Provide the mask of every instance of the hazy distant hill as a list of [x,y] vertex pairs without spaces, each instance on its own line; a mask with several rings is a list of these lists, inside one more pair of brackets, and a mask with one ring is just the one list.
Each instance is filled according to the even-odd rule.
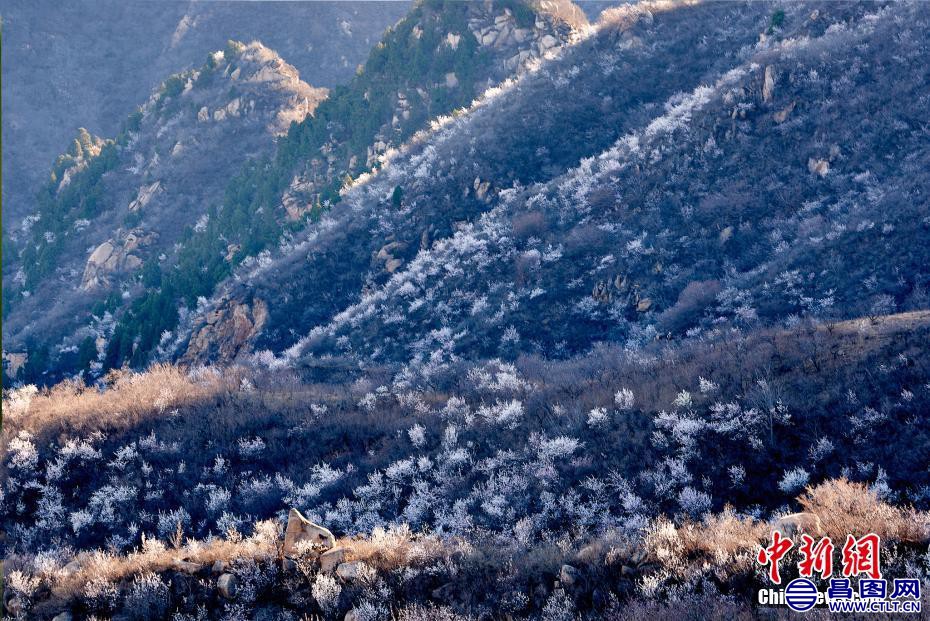
[[2,6],[4,43],[3,52],[4,89],[3,106],[3,215],[8,226],[34,210],[33,197],[55,157],[65,148],[80,126],[99,136],[114,136],[124,118],[167,76],[182,69],[200,67],[208,52],[223,48],[228,38],[246,42],[258,40],[278,52],[300,71],[302,79],[312,85],[328,87],[347,81],[386,27],[400,19],[410,7],[408,1],[374,2],[224,2],[81,0],[63,3],[46,0],[11,0]]

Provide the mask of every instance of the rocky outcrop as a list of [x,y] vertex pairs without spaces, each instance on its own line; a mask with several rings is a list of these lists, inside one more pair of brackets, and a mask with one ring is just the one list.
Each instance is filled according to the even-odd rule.
[[395,253],[403,252],[407,248],[407,244],[397,241],[386,244],[381,247],[376,255],[376,259],[384,264],[384,269],[389,273],[393,273],[404,264],[404,259],[400,257],[396,257]]
[[328,550],[335,546],[335,538],[329,530],[308,520],[296,509],[292,508],[289,512],[283,547],[283,554],[293,556],[299,554],[303,546],[316,547]]
[[469,19],[469,27],[475,38],[482,47],[488,48],[505,57],[503,64],[507,69],[513,71],[525,66],[531,59],[545,55],[561,46],[568,39],[571,32],[578,30],[587,25],[587,20],[577,6],[570,2],[559,2],[553,0],[536,3],[538,12],[532,24],[519,23],[510,10],[506,8],[503,13],[495,15],[479,14]]
[[250,352],[252,342],[264,327],[268,319],[268,308],[265,302],[256,298],[249,303],[228,299],[222,301],[216,308],[205,315],[201,324],[195,327],[188,344],[187,350],[182,360],[186,362],[215,359],[231,360],[240,354]]
[[[224,52],[217,52],[212,58],[224,67],[222,74],[227,81],[241,84],[246,90],[247,95],[238,95],[213,107],[206,105],[199,107],[196,120],[200,123],[222,123],[242,117],[268,116],[266,128],[271,133],[277,135],[285,133],[292,122],[299,122],[314,111],[317,105],[326,97],[328,90],[324,88],[314,88],[302,81],[296,69],[287,63],[273,51],[258,42],[253,42],[247,45],[240,44],[233,46],[237,51],[237,57],[226,60]],[[282,100],[275,110],[258,103],[258,99],[269,94]]]
[[113,141],[104,139],[98,136],[93,136],[82,126],[78,131],[78,135],[74,140],[71,148],[68,153],[59,156],[57,164],[66,166],[61,175],[57,189],[59,193],[70,185],[71,180],[88,166],[90,162],[100,154],[102,148]]
[[764,70],[762,90],[762,94],[763,102],[768,103],[772,101],[775,85],[775,78],[774,69],[771,65],[767,65]]
[[134,230],[129,232],[121,239],[105,241],[96,247],[87,260],[80,287],[84,291],[89,291],[109,285],[111,276],[118,273],[136,271],[142,264],[142,260],[138,255],[138,251],[154,242],[158,236],[154,233],[145,233],[140,230]]
[[3,367],[7,375],[11,378],[15,378],[28,360],[28,356],[27,353],[21,352],[2,352],[2,359]]
[[135,212],[143,208],[158,194],[164,191],[160,181],[156,181],[151,184],[141,186],[138,191],[136,198],[129,204],[129,212]]
[[[492,3],[468,2],[466,16],[468,30],[488,59],[477,74],[469,77],[475,82],[466,85],[463,73],[449,72],[445,73],[437,85],[451,91],[474,89],[479,92],[509,77],[522,74],[535,60],[553,53],[574,39],[590,24],[581,9],[569,0],[539,0],[527,3],[534,9],[533,15],[517,17],[512,10]],[[316,158],[287,192],[282,202],[290,220],[299,220],[310,206],[322,199],[321,189],[326,188],[333,178],[342,178],[347,173],[354,175],[355,164],[339,161],[335,153],[343,146],[335,143],[323,145],[320,158]],[[428,115],[424,109],[430,99],[427,86],[412,83],[396,90],[391,119],[376,132],[361,161],[368,167],[376,167],[381,157],[402,142],[408,119]],[[436,53],[459,49],[468,33],[442,32]],[[413,27],[411,35],[421,40],[425,28],[434,28],[432,24],[424,23]]]

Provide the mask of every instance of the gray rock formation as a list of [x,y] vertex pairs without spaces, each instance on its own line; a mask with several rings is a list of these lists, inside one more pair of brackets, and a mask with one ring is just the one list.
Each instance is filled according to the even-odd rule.
[[321,547],[328,550],[335,546],[335,538],[329,530],[308,520],[296,509],[292,508],[289,513],[282,552],[286,555],[295,555],[299,553],[302,545]]

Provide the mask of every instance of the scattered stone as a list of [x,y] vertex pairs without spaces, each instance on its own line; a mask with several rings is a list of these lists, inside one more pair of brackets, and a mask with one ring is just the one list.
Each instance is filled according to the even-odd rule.
[[346,581],[354,581],[359,579],[362,575],[367,566],[363,561],[353,561],[351,562],[343,563],[338,566],[336,570],[336,573],[338,577]]
[[348,611],[344,617],[344,621],[359,621],[360,617],[358,612],[353,608]]
[[772,100],[775,86],[775,80],[774,69],[771,65],[765,66],[762,92],[763,102],[768,103]]
[[645,312],[649,311],[652,306],[652,302],[651,298],[644,298],[639,300],[636,307],[637,312]]
[[293,560],[289,558],[284,557],[281,562],[282,571],[286,573],[291,573],[297,570],[297,563]]
[[450,88],[456,88],[459,84],[458,78],[454,72],[450,72],[445,75],[445,81],[446,87]]
[[199,572],[203,567],[199,564],[181,559],[174,559],[173,565],[175,569],[184,573],[193,575]]
[[473,183],[473,188],[475,191],[475,195],[478,200],[483,200],[487,197],[488,191],[490,187],[490,181],[486,181],[482,182],[479,177],[476,177]]
[[143,208],[158,194],[164,191],[160,181],[156,181],[151,184],[140,186],[137,192],[137,197],[128,206],[130,212],[135,212]]
[[808,169],[810,173],[819,175],[820,177],[824,177],[830,172],[830,166],[828,160],[811,158],[808,161]]
[[733,226],[727,226],[720,232],[719,237],[719,243],[724,244],[731,239],[734,231]]
[[240,113],[241,99],[237,97],[228,103],[226,107],[225,106],[226,115],[230,117],[238,117]]
[[553,35],[547,34],[540,38],[539,42],[541,50],[545,51],[558,45],[558,41]]
[[52,621],[73,621],[73,614],[69,611],[64,611],[52,618]]
[[580,580],[580,572],[574,567],[567,564],[563,564],[560,570],[560,581],[562,585],[569,587],[573,586]]
[[24,607],[24,603],[21,599],[14,597],[7,601],[6,606],[6,610],[11,616],[16,617],[23,611]]
[[237,580],[234,574],[224,573],[217,579],[217,588],[219,591],[221,596],[226,599],[232,599],[235,597],[237,589]]
[[231,263],[236,253],[238,253],[241,249],[241,244],[231,243],[227,245],[227,252],[224,258],[224,260]]
[[217,574],[221,574],[225,571],[226,567],[225,561],[221,560],[216,560],[213,565],[211,569],[212,573]]
[[604,281],[598,281],[592,289],[592,298],[598,302],[609,303],[611,300],[612,296],[607,283]]
[[773,118],[775,122],[779,124],[785,121],[796,106],[796,102],[792,101],[784,108],[778,112],[774,113]]
[[283,551],[286,555],[296,555],[298,543],[306,542],[321,546],[327,550],[335,547],[335,538],[329,530],[308,520],[296,509],[292,508],[289,513],[284,542]]
[[774,525],[774,530],[778,532],[785,537],[790,538],[794,538],[801,534],[820,535],[824,532],[820,518],[816,514],[808,512],[801,512],[787,515],[777,520]]
[[336,569],[337,566],[345,561],[346,552],[346,548],[334,548],[322,554],[319,558],[321,570],[325,572],[330,572]]

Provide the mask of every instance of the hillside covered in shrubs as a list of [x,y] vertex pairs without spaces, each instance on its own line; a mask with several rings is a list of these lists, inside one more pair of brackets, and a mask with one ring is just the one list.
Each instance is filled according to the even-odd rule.
[[[930,405],[929,317],[926,312],[766,331],[684,347],[656,344],[635,352],[611,346],[561,363],[526,355],[517,362],[464,363],[426,382],[375,372],[351,384],[308,383],[296,374],[246,369],[156,367],[143,374],[112,374],[104,390],[71,383],[46,391],[18,388],[4,402],[3,540],[22,609],[48,615],[61,609],[101,615],[143,607],[150,601],[181,618],[299,618],[303,613],[342,618],[351,608],[373,620],[410,605],[412,618],[478,618],[506,611],[516,617],[573,618],[575,614],[637,618],[656,608],[671,616],[686,606],[746,613],[761,575],[753,562],[754,547],[770,532],[765,524],[799,508],[856,529],[885,529],[889,573],[926,572],[927,518],[930,501],[924,417]],[[312,553],[282,561],[282,530],[291,507],[336,533],[345,552],[338,560],[363,574],[337,575]],[[217,578],[231,574],[241,589],[236,596],[218,594]]]
[[4,350],[26,358],[26,363],[4,368],[13,380],[50,384],[76,372],[92,378],[125,364],[140,369],[172,342],[161,338],[176,329],[236,266],[263,263],[269,250],[313,223],[339,200],[339,189],[355,176],[380,166],[379,156],[428,124],[429,119],[466,105],[486,88],[523,71],[542,56],[553,53],[588,23],[582,11],[566,0],[536,4],[502,0],[490,4],[431,1],[421,3],[383,36],[352,81],[327,92],[304,84],[294,68],[261,43],[229,42],[225,49],[210,53],[204,66],[166,78],[143,107],[130,115],[116,140],[93,139],[84,132],[57,162],[39,196],[38,210],[7,235],[4,247]]
[[[37,228],[17,259],[24,267],[4,295],[20,296],[3,327],[24,350],[5,350],[0,507],[6,615],[15,619],[368,620],[787,619],[787,607],[759,607],[756,593],[770,585],[757,557],[775,530],[833,537],[878,534],[884,577],[918,579],[925,607],[930,586],[930,210],[930,35],[930,8],[920,2],[644,2],[608,8],[593,25],[571,2],[425,2],[389,30],[352,81],[325,94],[301,82],[275,54],[257,42],[211,56],[205,69],[169,80],[115,142],[83,135],[59,167],[73,185],[48,190],[48,215],[142,200],[137,218],[160,236],[125,252],[111,272],[86,263],[73,313],[44,308],[55,292],[22,295],[75,256],[66,250],[42,263],[60,237]],[[214,123],[230,111],[226,82],[251,53],[289,75],[284,124],[262,134],[261,153],[232,152],[242,166],[194,189],[146,178],[145,191],[114,199],[132,153],[185,133],[183,122]],[[239,138],[199,129],[196,153]],[[796,550],[782,564],[788,579],[798,576]],[[204,91],[223,105],[201,103]]]

